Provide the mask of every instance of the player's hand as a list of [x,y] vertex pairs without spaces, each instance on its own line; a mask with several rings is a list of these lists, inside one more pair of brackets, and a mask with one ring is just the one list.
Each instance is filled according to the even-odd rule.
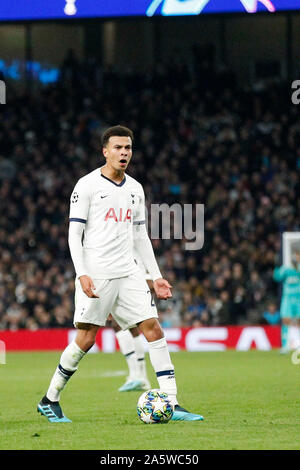
[[89,276],[85,275],[84,275],[79,278],[83,292],[89,297],[92,298],[99,298],[99,296],[95,294],[95,286],[92,280]]
[[171,297],[172,297],[171,289],[172,287],[168,282],[168,281],[162,278],[158,279],[153,282],[153,285],[157,298],[165,300]]

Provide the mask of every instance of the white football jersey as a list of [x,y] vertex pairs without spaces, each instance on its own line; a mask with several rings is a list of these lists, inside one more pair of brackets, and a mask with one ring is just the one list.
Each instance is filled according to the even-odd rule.
[[72,193],[70,203],[70,223],[85,223],[83,242],[83,250],[84,264],[88,275],[95,279],[112,279],[130,275],[139,269],[134,259],[132,247],[133,232],[133,224],[145,224],[145,199],[142,185],[125,173],[122,183],[118,184],[104,176],[101,172],[101,167],[79,179]]

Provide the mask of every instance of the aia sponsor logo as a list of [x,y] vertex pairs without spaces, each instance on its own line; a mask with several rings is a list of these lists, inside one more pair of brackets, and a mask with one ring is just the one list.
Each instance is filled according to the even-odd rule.
[[123,208],[120,208],[119,211],[115,211],[115,209],[113,208],[109,208],[108,212],[107,212],[104,220],[107,222],[110,219],[112,219],[116,222],[131,222],[132,218],[132,211],[131,209],[123,210]]

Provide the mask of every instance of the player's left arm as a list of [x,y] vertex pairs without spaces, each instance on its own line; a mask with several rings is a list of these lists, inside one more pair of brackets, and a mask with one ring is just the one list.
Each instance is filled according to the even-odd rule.
[[134,215],[133,220],[133,241],[134,247],[141,259],[153,282],[153,287],[158,298],[161,299],[167,299],[172,297],[171,288],[173,287],[162,276],[155,258],[153,247],[147,232],[145,214],[145,200],[143,191],[141,192],[138,209]]
[[289,270],[286,266],[282,266],[280,267],[275,267],[274,271],[273,272],[273,280],[277,282],[280,282],[284,281],[287,276]]

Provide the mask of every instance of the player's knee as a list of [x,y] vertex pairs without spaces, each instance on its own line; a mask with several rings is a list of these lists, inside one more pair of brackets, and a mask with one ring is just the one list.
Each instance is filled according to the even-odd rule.
[[140,324],[141,329],[148,342],[152,342],[160,339],[164,337],[164,334],[160,325],[157,319],[153,318],[145,321]]
[[77,334],[76,341],[78,345],[83,351],[87,352],[95,343],[97,331],[98,328],[94,328],[84,329],[80,328],[80,326],[76,325],[78,329]]

